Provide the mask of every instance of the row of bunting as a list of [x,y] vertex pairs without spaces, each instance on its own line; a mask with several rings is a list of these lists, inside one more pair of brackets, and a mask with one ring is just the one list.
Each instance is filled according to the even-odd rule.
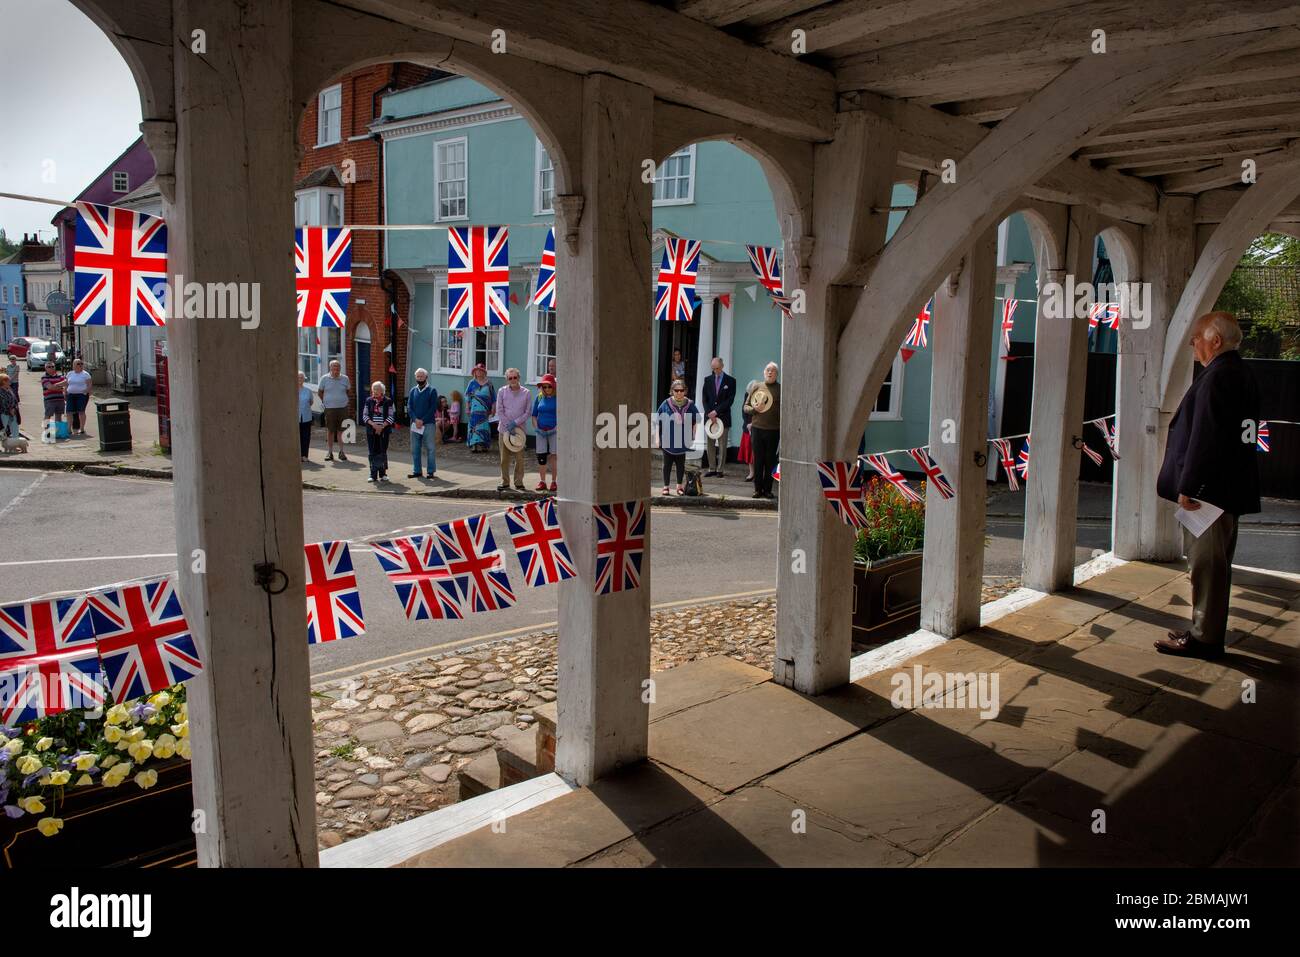
[[[11,725],[76,708],[102,705],[107,691],[119,702],[160,691],[198,675],[203,668],[172,577],[105,587],[78,597],[60,597],[0,606],[0,725]],[[429,526],[427,533],[400,535],[369,543],[408,620],[463,619],[467,614],[502,610],[516,603],[502,550],[496,545],[487,513]],[[367,628],[348,541],[305,544],[308,643],[317,644],[363,635]],[[646,509],[643,500],[592,506],[597,532],[594,591],[599,596],[639,588],[646,543]],[[518,563],[528,587],[551,585],[577,576],[553,497],[505,509],[504,516]]]
[[[77,202],[74,256],[74,325],[165,326],[167,311],[167,226],[162,218],[128,209]],[[463,329],[510,325],[508,226],[448,226],[448,328]],[[345,227],[305,227],[295,230],[295,287],[299,328],[344,327],[351,290],[352,230]],[[695,292],[701,241],[667,237],[658,276],[654,308],[656,320],[689,322],[698,300]],[[788,317],[791,300],[784,296],[776,248],[750,245],[746,247],[757,280]],[[554,227],[547,232],[531,303],[554,310],[556,299],[556,264]]]
[[[928,346],[929,326],[932,318],[933,296],[917,315],[905,338],[900,351],[903,361],[907,362],[918,349]],[[1122,311],[1119,303],[1101,302],[1090,304],[1088,312],[1089,330],[1094,330],[1104,323],[1109,330],[1119,330]],[[1002,298],[1002,312],[1000,326],[1004,356],[1011,351],[1011,334],[1014,328],[1014,317],[1020,299]]]

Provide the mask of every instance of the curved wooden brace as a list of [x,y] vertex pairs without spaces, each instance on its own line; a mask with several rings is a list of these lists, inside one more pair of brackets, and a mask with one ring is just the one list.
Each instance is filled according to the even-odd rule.
[[[1109,224],[1102,227],[1097,234],[1104,242],[1113,264],[1113,271],[1117,282],[1131,282],[1138,281],[1142,274],[1142,229],[1134,224],[1121,221],[1109,220]],[[1102,217],[1101,223],[1105,224],[1108,220]]]

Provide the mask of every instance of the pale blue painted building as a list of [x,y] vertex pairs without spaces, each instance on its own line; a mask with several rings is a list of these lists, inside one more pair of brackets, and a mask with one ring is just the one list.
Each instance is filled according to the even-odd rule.
[[25,334],[24,314],[23,305],[25,301],[24,296],[22,266],[19,253],[15,253],[10,257],[11,261],[0,262],[0,346],[17,336]]
[[[403,278],[411,294],[406,372],[408,389],[416,367],[426,367],[440,392],[463,391],[473,364],[483,361],[498,388],[508,367],[521,368],[526,382],[534,384],[556,352],[556,325],[565,319],[529,303],[547,227],[553,222],[554,179],[547,154],[524,117],[491,90],[465,77],[445,77],[384,97],[382,118],[372,127],[383,138],[383,178],[387,224],[510,225],[511,325],[462,333],[447,329],[447,238],[444,230],[386,232],[386,264]],[[682,348],[695,398],[712,355],[720,355],[742,391],[770,360],[780,361],[780,315],[756,284],[744,248],[745,243],[780,246],[781,236],[768,183],[757,161],[730,143],[704,142],[687,147],[663,163],[656,177],[653,222],[656,240],[647,273],[658,269],[663,232],[703,240],[695,322],[654,324],[655,395],[646,399],[650,408],[667,396],[672,348]],[[868,448],[883,450],[927,443],[931,351],[922,348],[905,363],[897,357],[867,430]],[[999,229],[999,294],[1020,297],[1013,342],[1032,342],[1036,307],[1034,252],[1025,221],[1014,215]],[[997,435],[1007,362],[1001,359],[1000,335],[991,342],[992,366],[990,425]],[[893,204],[911,203],[911,188],[899,186]],[[728,440],[738,446],[740,430],[733,427]],[[896,212],[890,230],[896,228],[903,214]],[[740,422],[739,398],[732,419]],[[653,322],[649,301],[644,321]]]

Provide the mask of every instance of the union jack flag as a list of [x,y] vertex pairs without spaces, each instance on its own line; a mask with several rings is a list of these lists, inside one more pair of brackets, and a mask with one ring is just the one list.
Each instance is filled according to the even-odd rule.
[[299,327],[344,327],[349,303],[351,279],[351,229],[324,227],[304,227],[295,230],[295,278],[297,309],[297,323]]
[[532,299],[533,303],[546,309],[555,309],[556,295],[556,258],[553,226],[547,233],[541,258],[537,282],[537,286]]
[[777,307],[786,318],[793,319],[793,314],[792,309],[793,297],[777,294],[771,294],[771,298],[773,305]]
[[1081,452],[1091,460],[1095,465],[1100,466],[1103,464],[1104,460],[1103,456],[1091,448],[1086,442],[1081,440],[1080,447]]
[[343,540],[305,545],[308,644],[315,644],[362,635],[366,630],[358,587],[348,545]]
[[666,237],[663,258],[658,278],[654,316],[657,321],[691,321],[692,313],[697,301],[695,288],[701,244],[697,241],[681,238]]
[[640,576],[646,541],[646,511],[642,501],[592,506],[598,534],[594,593],[601,595],[640,587]]
[[1001,329],[1004,352],[1009,353],[1011,348],[1010,336],[1014,326],[1013,317],[1019,301],[1014,298],[1004,298],[1003,303],[1003,313],[1001,323]]
[[774,469],[772,474],[775,481],[780,482],[780,466],[779,462]]
[[77,202],[74,253],[74,325],[136,326],[165,326],[166,312],[163,292],[167,276],[167,226],[161,218],[120,208]]
[[432,535],[416,535],[370,543],[383,572],[394,585],[408,620],[440,619],[458,620],[464,617],[455,585]]
[[434,531],[449,572],[457,583],[466,608],[475,612],[500,610],[512,606],[516,601],[506,572],[503,553],[497,548],[487,517],[478,515],[434,526]]
[[1256,434],[1257,436],[1257,447],[1258,451],[1266,453],[1271,452],[1270,441],[1270,434],[1267,420],[1261,420],[1258,425]]
[[932,486],[937,489],[944,500],[954,498],[955,492],[935,461],[929,454],[926,447],[908,449],[908,454],[914,459],[926,475]]
[[204,669],[184,615],[174,581],[164,578],[88,596],[98,649],[114,700],[120,702],[156,692],[192,678]]
[[1027,479],[1029,474],[1030,458],[1030,436],[1026,436],[1024,445],[1018,454],[1017,459],[1016,468],[1021,479]]
[[892,467],[883,453],[876,453],[862,456],[875,471],[898,490],[901,495],[908,501],[918,503],[922,501],[921,497],[907,482],[906,478],[899,472]]
[[559,523],[554,498],[549,498],[508,509],[505,516],[513,545],[526,581],[531,588],[547,585],[576,577],[576,573]]
[[0,725],[10,725],[62,712],[72,708],[97,707],[105,699],[92,623],[84,598],[29,602],[0,607]]
[[1117,449],[1117,428],[1110,422],[1108,418],[1101,418],[1094,420],[1090,420],[1091,424],[1097,427],[1103,434],[1106,444],[1111,456],[1115,461],[1120,459]]
[[448,228],[448,328],[457,329],[509,325],[509,281],[508,226],[470,226]]
[[928,343],[927,334],[932,315],[933,299],[932,297],[917,315],[904,341],[904,346],[916,348],[925,347]]
[[776,248],[756,245],[745,245],[753,271],[757,278],[760,285],[771,295],[775,297],[781,295],[783,291],[783,282]]
[[1088,312],[1089,330],[1095,329],[1101,321],[1105,321],[1108,329],[1119,330],[1121,317],[1119,303],[1102,302],[1090,304]]
[[856,528],[866,528],[868,523],[863,494],[863,477],[860,467],[856,462],[826,461],[816,463],[823,495],[842,522]]
[[1012,455],[1009,439],[999,438],[989,440],[998,451],[1001,465],[1006,474],[1010,491],[1019,491],[1019,486],[1016,477],[1016,464]]

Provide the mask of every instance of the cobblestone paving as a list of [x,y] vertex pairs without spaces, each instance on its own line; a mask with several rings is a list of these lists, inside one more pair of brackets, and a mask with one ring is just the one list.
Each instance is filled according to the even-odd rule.
[[[535,723],[534,709],[556,698],[556,636],[553,631],[536,633],[439,658],[430,658],[321,685],[312,693],[313,723],[316,748],[316,795],[319,845],[323,848],[409,819],[458,800],[457,770],[516,730],[529,730]],[[768,670],[774,650],[775,597],[767,597],[662,611],[652,614],[652,672],[706,657],[722,654]],[[1018,587],[1018,579],[990,578],[985,580],[983,600],[987,602]]]

